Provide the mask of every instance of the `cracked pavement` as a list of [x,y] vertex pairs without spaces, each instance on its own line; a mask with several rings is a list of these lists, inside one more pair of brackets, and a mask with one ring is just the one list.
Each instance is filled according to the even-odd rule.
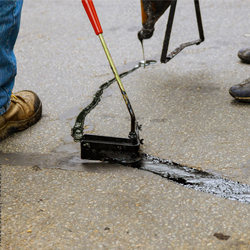
[[[23,7],[21,27],[15,50],[18,64],[18,72],[14,92],[25,89],[30,89],[37,93],[43,102],[43,116],[40,122],[27,130],[13,135],[0,144],[0,156],[2,183],[2,249],[250,249],[250,236],[249,205],[189,189],[151,173],[115,164],[81,161],[80,156],[80,145],[73,142],[70,134],[76,115],[91,102],[93,95],[101,85],[113,76],[99,40],[94,33],[80,1],[48,1],[26,0]],[[166,14],[157,22],[154,36],[144,43],[146,59],[157,59],[157,64],[138,70],[122,80],[139,122],[144,126],[140,136],[144,139],[143,152],[209,172],[218,174],[238,182],[250,185],[249,105],[235,101],[227,92],[230,87],[248,78],[250,65],[241,63],[237,56],[238,49],[249,46],[250,38],[248,23],[250,1],[200,0],[205,37],[205,42],[200,45],[187,48],[167,64],[159,64],[160,56],[167,18]],[[95,6],[104,31],[104,36],[114,61],[120,73],[133,67],[142,59],[141,45],[137,38],[137,32],[141,29],[140,1],[94,0]],[[127,137],[131,120],[115,82],[104,94],[102,101],[87,117],[85,131],[89,133]],[[170,45],[170,49],[198,37],[193,1],[178,0]]]

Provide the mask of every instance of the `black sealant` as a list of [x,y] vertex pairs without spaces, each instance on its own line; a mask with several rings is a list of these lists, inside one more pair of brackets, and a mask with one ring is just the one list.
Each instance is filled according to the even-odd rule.
[[143,160],[139,164],[132,166],[132,167],[148,171],[161,176],[186,187],[194,189],[198,191],[204,192],[228,199],[233,200],[239,201],[245,203],[250,203],[250,186],[246,184],[242,184],[215,174],[178,164],[169,160],[161,159],[157,157],[147,154],[143,154]]

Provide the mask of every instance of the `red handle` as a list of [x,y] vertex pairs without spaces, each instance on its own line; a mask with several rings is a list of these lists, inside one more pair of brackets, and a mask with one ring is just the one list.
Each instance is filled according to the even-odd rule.
[[96,34],[97,35],[98,35],[104,32],[103,31],[98,18],[94,5],[92,0],[82,0],[82,3],[84,7],[90,21]]

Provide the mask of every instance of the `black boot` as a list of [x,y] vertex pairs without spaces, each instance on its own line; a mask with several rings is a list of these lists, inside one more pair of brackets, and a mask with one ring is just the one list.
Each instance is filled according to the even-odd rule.
[[245,102],[250,102],[250,78],[247,79],[241,83],[234,86],[229,89],[229,92],[231,96],[240,101]]
[[250,48],[244,48],[240,49],[238,53],[238,57],[244,62],[246,63],[250,63]]
[[[243,102],[250,102],[250,78],[247,79],[241,83],[231,87],[229,90],[230,95],[236,99]],[[241,48],[238,53],[238,57],[245,63],[250,63],[250,48]]]

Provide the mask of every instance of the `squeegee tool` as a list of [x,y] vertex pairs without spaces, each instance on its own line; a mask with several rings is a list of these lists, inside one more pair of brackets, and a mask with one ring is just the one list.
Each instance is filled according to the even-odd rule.
[[[94,5],[92,0],[82,0],[82,3],[95,32],[97,36],[98,35],[108,60],[115,77],[131,118],[131,130],[127,138],[123,138],[103,136],[87,134],[80,135],[80,141],[78,137],[78,139],[81,143],[81,158],[84,159],[94,160],[109,161],[113,161],[123,163],[132,163],[140,161],[141,157],[139,152],[140,146],[139,131],[139,127],[136,121],[135,115],[127,95],[109,51],[103,36],[103,31],[98,18]],[[76,134],[83,128],[79,128],[78,129],[76,125],[71,132]]]

